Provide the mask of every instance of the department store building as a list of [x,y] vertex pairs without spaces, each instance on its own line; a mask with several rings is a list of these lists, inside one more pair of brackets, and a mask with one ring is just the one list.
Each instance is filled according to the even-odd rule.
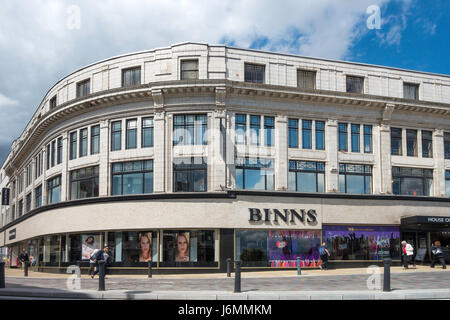
[[432,242],[439,239],[447,254],[450,250],[450,76],[394,68],[196,43],[183,43],[169,47],[118,56],[86,66],[61,79],[46,93],[20,137],[14,141],[0,172],[2,192],[0,253],[10,266],[16,266],[18,253],[24,248],[36,259],[36,269],[52,272],[64,272],[69,265],[78,264],[86,268],[93,249],[108,245],[112,257],[111,272],[144,273],[149,259],[157,272],[224,272],[227,259],[241,260],[247,270],[296,268],[299,256],[302,268],[318,268],[321,263],[318,252],[321,241],[326,242],[331,254],[331,263],[338,267],[376,264],[389,257],[398,262],[400,258],[400,241],[406,240],[425,253],[424,262],[428,261]]

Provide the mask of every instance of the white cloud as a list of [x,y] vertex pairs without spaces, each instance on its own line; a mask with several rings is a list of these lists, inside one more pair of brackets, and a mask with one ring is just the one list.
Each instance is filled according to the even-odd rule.
[[5,107],[13,106],[18,104],[18,101],[10,98],[6,96],[1,93],[0,94],[0,108]]
[[[366,10],[369,5],[383,6],[390,0],[288,0],[284,1],[262,0],[154,0],[150,1],[134,0],[121,1],[117,0],[94,1],[90,0],[71,1],[61,0],[3,0],[0,15],[0,85],[3,93],[24,106],[22,111],[26,113],[14,122],[9,119],[0,119],[0,136],[12,139],[20,134],[47,91],[56,81],[80,67],[111,56],[189,41],[219,44],[225,39],[238,47],[248,48],[256,39],[264,39],[262,49],[329,58],[344,59],[357,36],[364,32],[367,17]],[[81,29],[68,29],[67,22],[70,18],[67,9],[74,4],[80,7]],[[390,41],[398,41],[393,34]]]

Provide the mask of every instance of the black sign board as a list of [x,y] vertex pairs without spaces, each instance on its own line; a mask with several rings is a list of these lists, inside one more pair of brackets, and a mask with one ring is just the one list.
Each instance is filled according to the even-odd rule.
[[401,220],[401,224],[404,225],[419,224],[438,225],[443,224],[441,225],[450,224],[450,217],[442,216],[411,216],[413,217],[409,217],[403,218]]
[[4,205],[9,205],[10,191],[10,189],[8,188],[2,188],[2,200],[1,204]]
[[417,251],[415,258],[416,261],[424,261],[425,256],[427,249],[425,248],[419,248]]
[[16,237],[16,229],[13,229],[9,231],[9,240],[14,240]]

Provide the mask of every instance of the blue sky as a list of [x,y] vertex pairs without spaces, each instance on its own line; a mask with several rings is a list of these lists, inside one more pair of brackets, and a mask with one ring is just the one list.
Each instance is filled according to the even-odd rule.
[[[0,162],[2,163],[9,150],[13,140],[19,137],[48,90],[61,78],[86,65],[117,55],[191,41],[213,44],[226,44],[242,48],[248,48],[388,66],[450,75],[449,43],[450,35],[450,0],[423,1],[415,0],[184,0],[104,0],[100,1],[84,0],[2,0],[0,11],[0,112],[9,116],[0,118]],[[366,22],[370,15],[366,10],[371,6],[379,6],[381,24],[380,29],[369,29]],[[79,13],[78,28],[69,28],[69,21],[73,21],[74,4]]]

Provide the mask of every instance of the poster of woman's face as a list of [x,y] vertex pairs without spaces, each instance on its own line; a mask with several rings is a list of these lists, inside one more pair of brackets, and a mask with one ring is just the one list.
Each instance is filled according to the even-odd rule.
[[99,235],[82,235],[82,260],[89,260],[92,254],[95,249],[99,248]]
[[175,244],[176,248],[175,253],[176,251],[175,261],[180,262],[189,262],[189,247],[190,249],[189,242],[189,234],[188,232],[184,232],[182,233],[178,233],[177,235]]
[[146,233],[140,233],[139,238],[139,249],[140,247],[139,256],[139,262],[147,262],[152,260],[152,234],[153,233],[150,232]]

